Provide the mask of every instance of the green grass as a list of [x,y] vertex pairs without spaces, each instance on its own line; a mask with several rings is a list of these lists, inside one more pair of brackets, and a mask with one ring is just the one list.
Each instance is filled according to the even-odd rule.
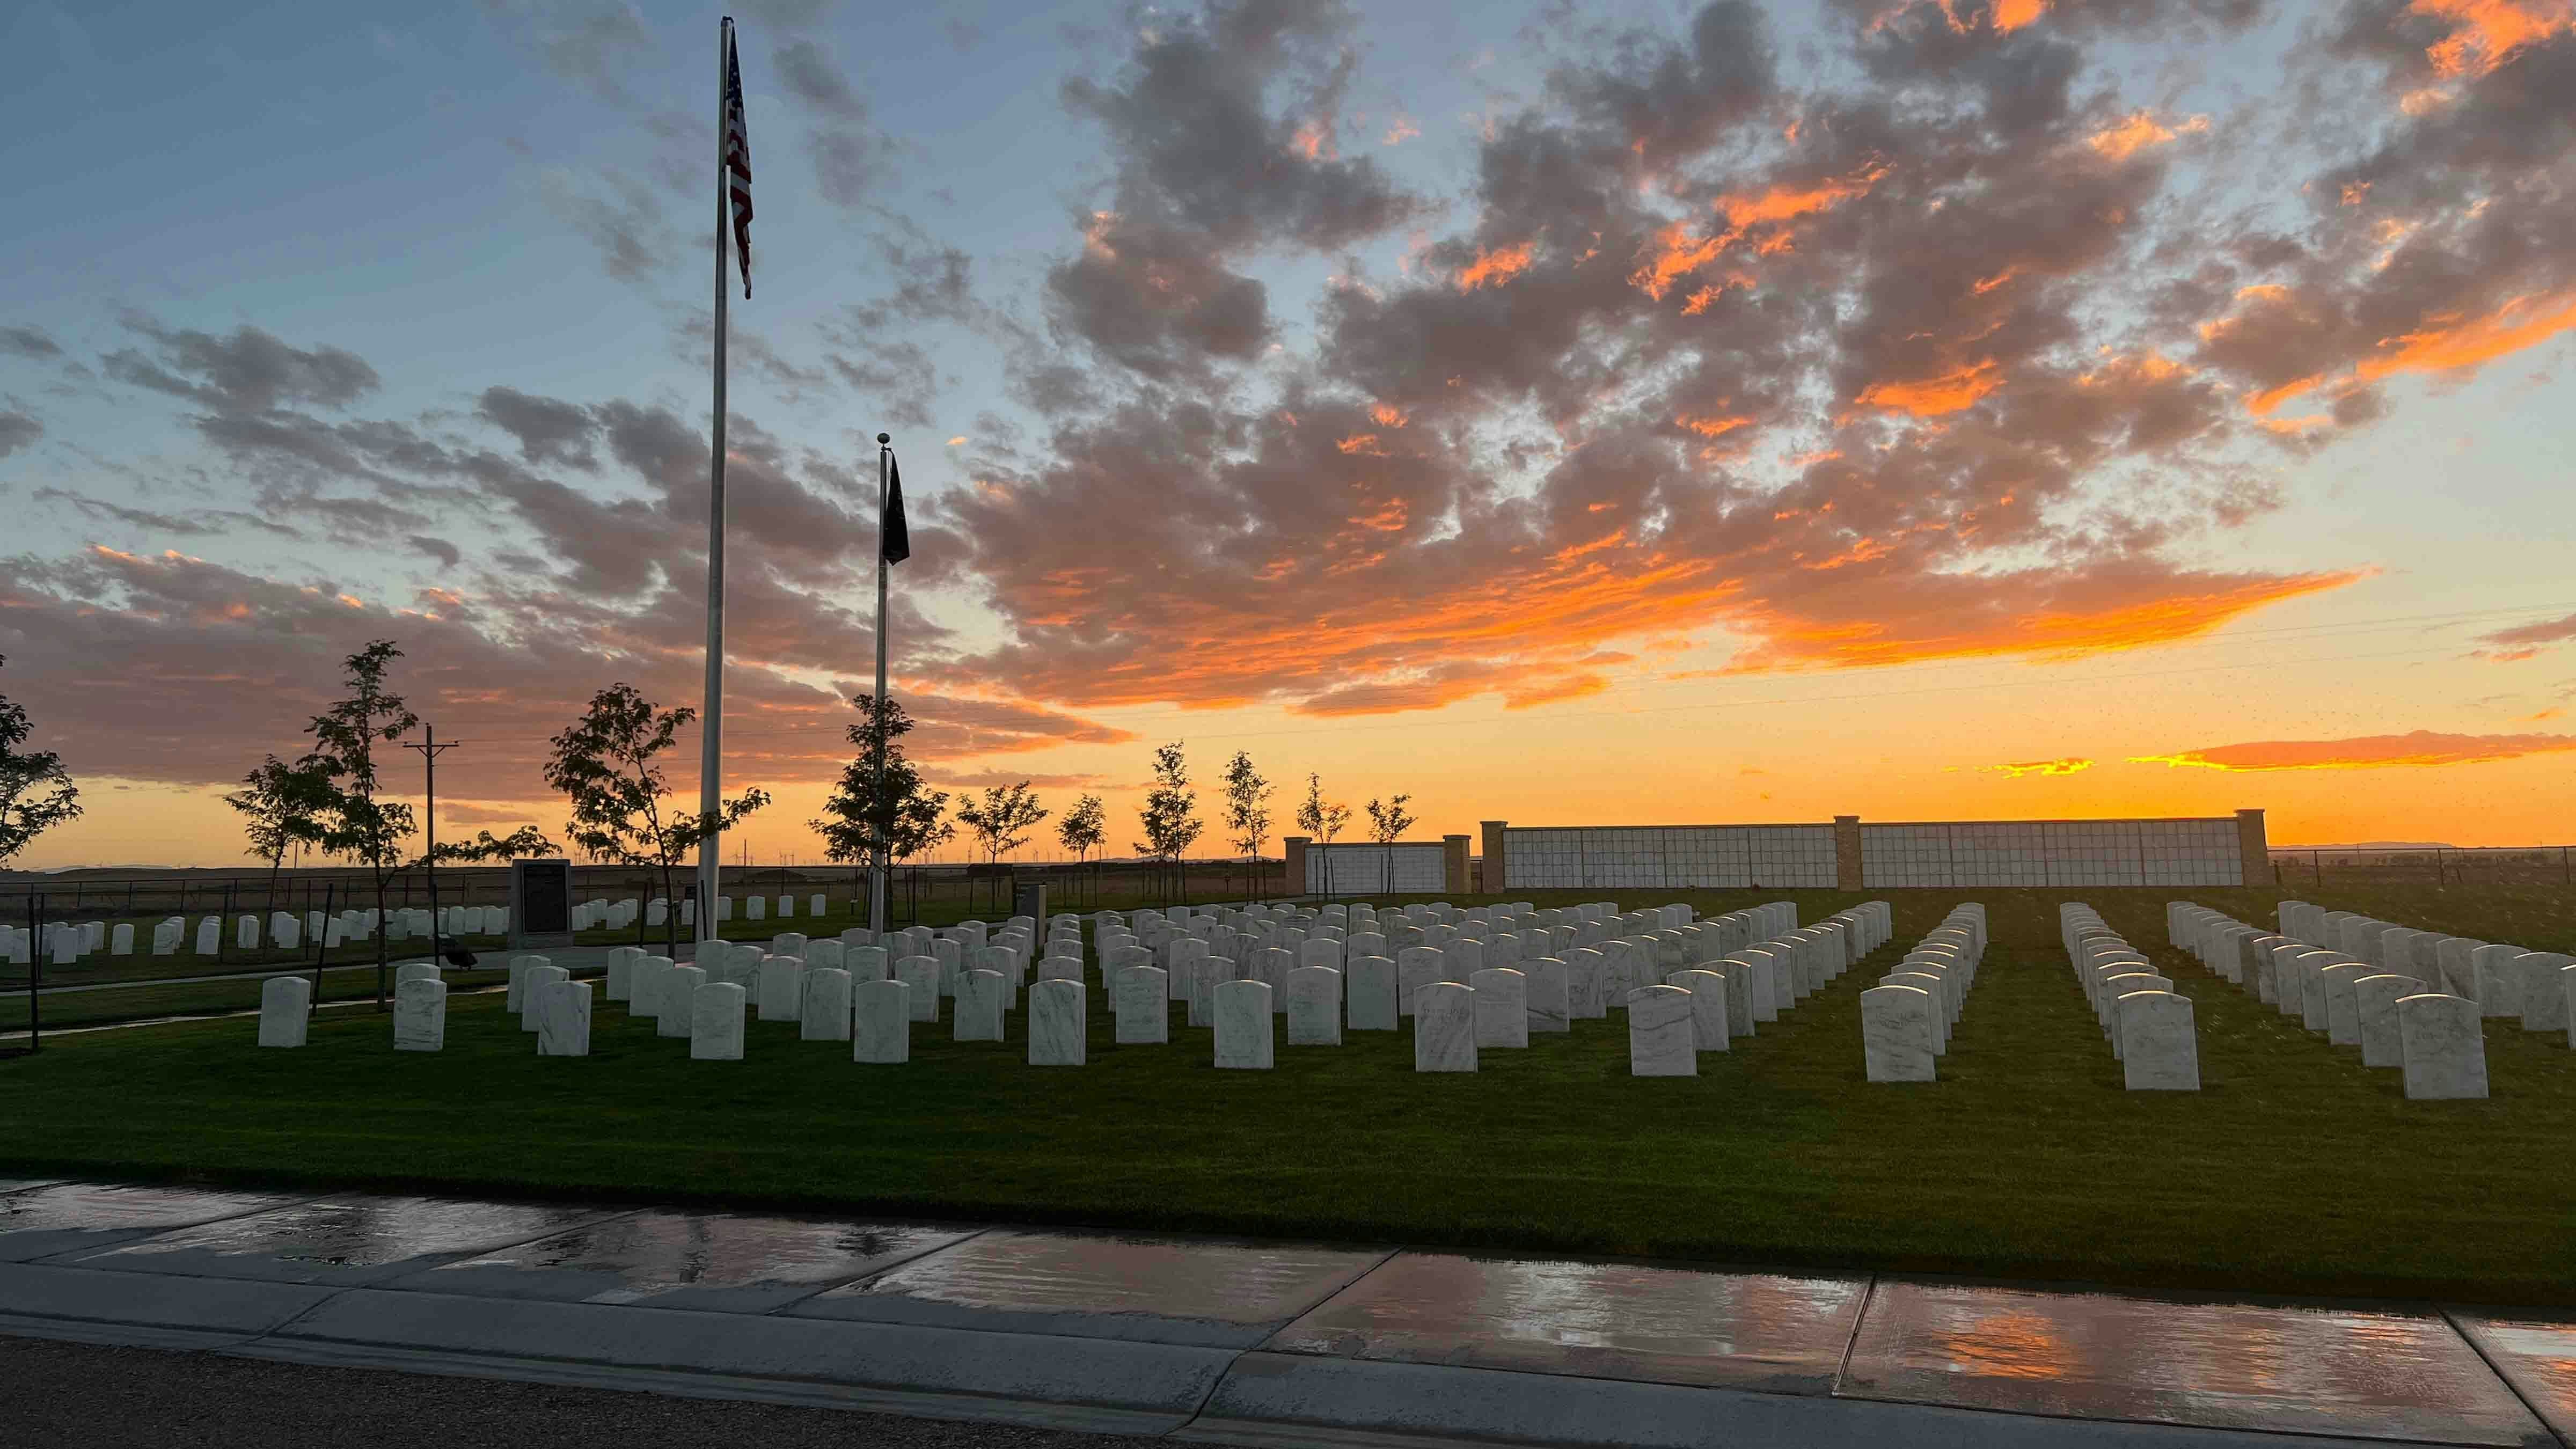
[[[1341,1050],[1280,1048],[1273,1073],[1216,1072],[1205,1032],[1175,1024],[1170,1047],[1117,1047],[1095,992],[1089,1068],[1029,1069],[1019,1040],[962,1045],[921,1026],[907,1067],[857,1067],[840,1044],[800,1043],[791,1026],[754,1023],[746,1062],[701,1063],[602,1001],[588,1060],[540,1059],[490,995],[455,1002],[444,1054],[393,1054],[386,1020],[364,1011],[320,1016],[303,1052],[256,1051],[248,1020],[72,1036],[0,1069],[0,1171],[601,1197],[1688,1258],[1736,1263],[1953,1272],[2126,1284],[2564,1304],[2576,1295],[2576,1056],[2559,1037],[2489,1023],[2492,1101],[2409,1104],[2394,1072],[2370,1070],[2163,946],[2163,901],[2180,894],[2254,921],[2283,891],[1897,892],[1892,946],[1688,1079],[1630,1078],[1622,1018],[1585,1022],[1524,1052],[1488,1052],[1477,1076],[1414,1075],[1408,1034],[1355,1034]],[[2130,1095],[2056,944],[2056,902],[2088,899],[2196,1001],[2204,1092]],[[1856,995],[1959,899],[1986,901],[1995,940],[1935,1085],[1875,1087],[1863,1082]],[[2404,922],[2564,949],[2576,918],[2563,894],[2536,888],[2429,889],[2323,901]],[[1742,891],[1688,896],[1706,912],[1784,895]],[[1809,920],[1857,897],[1793,891]]]

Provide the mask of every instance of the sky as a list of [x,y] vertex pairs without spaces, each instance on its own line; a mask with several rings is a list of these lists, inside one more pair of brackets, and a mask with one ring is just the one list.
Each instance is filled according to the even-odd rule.
[[[2564,843],[2575,808],[2576,22],[2567,0],[1980,0],[1432,5],[1305,0],[864,7],[825,0],[736,0],[755,196],[750,296],[729,278],[726,787],[769,790],[727,856],[802,863],[874,661],[875,433],[895,437],[914,551],[895,571],[888,651],[924,775],[952,793],[1029,780],[1053,812],[1098,792],[1126,854],[1154,746],[1180,740],[1210,819],[1224,761],[1240,749],[1276,784],[1274,842],[1312,773],[1338,802],[1409,795],[1418,838],[1522,825],[2268,814],[2273,842]],[[225,792],[266,755],[299,753],[350,652],[394,639],[394,685],[439,733],[441,832],[564,823],[539,773],[551,737],[612,682],[697,706],[704,645],[720,11],[624,2],[209,6],[107,3],[14,8],[0,152],[34,186],[0,226],[0,685],[79,781],[88,814],[40,839],[20,865],[244,863]],[[668,763],[674,790],[696,796],[695,728]]]

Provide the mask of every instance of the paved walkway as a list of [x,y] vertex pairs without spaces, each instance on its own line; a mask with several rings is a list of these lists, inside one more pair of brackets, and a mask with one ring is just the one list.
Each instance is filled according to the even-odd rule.
[[143,1187],[0,1180],[0,1333],[198,1350],[234,1355],[1258,1444],[1525,1443],[1659,1445],[2228,1446],[2439,1444],[2565,1449],[2576,1432],[2576,1318],[2430,1306],[2141,1297],[1855,1273],[1761,1273],[1669,1265],[887,1221],[759,1216],[626,1207]]

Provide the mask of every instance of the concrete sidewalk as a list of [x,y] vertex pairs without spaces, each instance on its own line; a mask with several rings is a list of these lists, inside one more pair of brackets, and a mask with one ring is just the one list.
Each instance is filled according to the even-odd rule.
[[2419,1443],[2564,1449],[2576,1431],[2576,1318],[2406,1305],[2136,1297],[2007,1284],[1140,1235],[593,1206],[146,1187],[0,1180],[0,1332],[242,1355],[1256,1444],[1929,1445],[2275,1446]]

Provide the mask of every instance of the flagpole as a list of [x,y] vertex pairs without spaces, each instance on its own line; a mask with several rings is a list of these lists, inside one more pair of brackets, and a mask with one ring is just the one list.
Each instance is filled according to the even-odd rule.
[[[722,700],[724,649],[724,477],[726,453],[726,358],[728,334],[727,230],[729,217],[727,64],[732,40],[732,20],[720,20],[716,120],[718,150],[716,201],[715,287],[712,374],[713,406],[707,582],[707,634],[702,722],[701,821],[713,820],[721,810]],[[700,837],[697,876],[696,941],[715,937],[722,845],[712,831]]]
[[878,538],[875,693],[876,713],[871,725],[877,751],[872,796],[879,808],[886,811],[876,850],[877,858],[871,879],[869,928],[874,938],[882,942],[887,926],[887,880],[894,815],[885,796],[891,741],[884,729],[890,716],[887,694],[887,613],[889,570],[885,532],[889,489],[890,434],[877,434],[880,449],[879,532]]

